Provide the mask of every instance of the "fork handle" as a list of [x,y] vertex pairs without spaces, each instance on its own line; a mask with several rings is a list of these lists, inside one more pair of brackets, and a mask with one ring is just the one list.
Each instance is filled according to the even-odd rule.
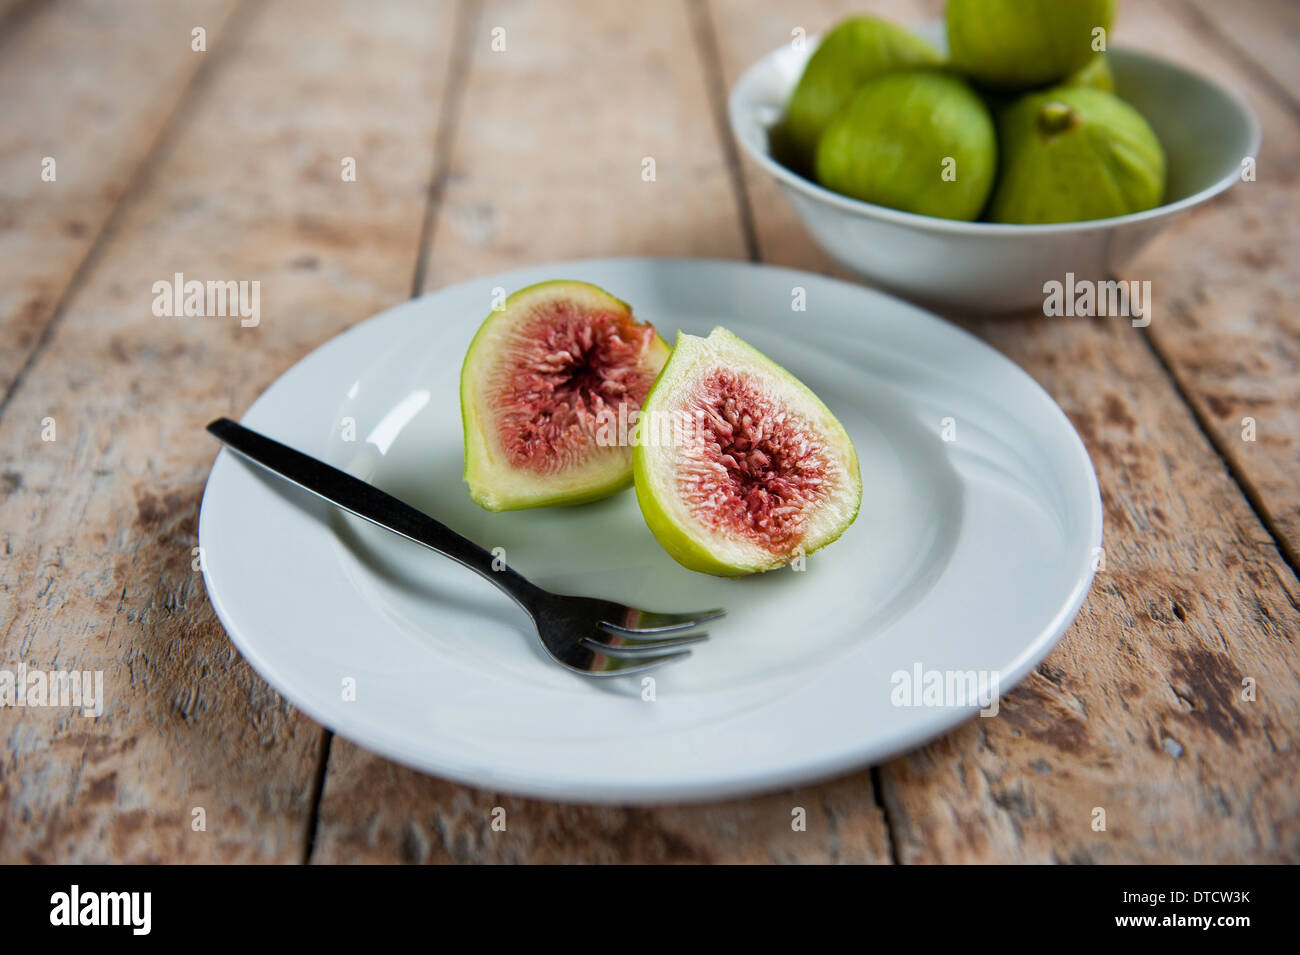
[[370,484],[336,468],[223,417],[209,424],[206,429],[231,449],[252,462],[352,514],[449,557],[487,579],[508,594],[530,615],[547,593],[511,569],[484,549],[436,520]]

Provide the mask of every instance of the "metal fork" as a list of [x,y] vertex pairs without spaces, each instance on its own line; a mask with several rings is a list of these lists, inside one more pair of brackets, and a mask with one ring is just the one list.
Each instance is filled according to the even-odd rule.
[[207,430],[234,451],[258,465],[350,513],[447,556],[483,576],[509,595],[531,617],[545,651],[563,667],[588,676],[623,676],[641,672],[690,656],[688,646],[707,640],[707,634],[693,629],[726,613],[721,608],[697,613],[672,614],[644,611],[608,600],[555,594],[534,585],[490,553],[429,516],[364,481],[223,417],[207,425]]

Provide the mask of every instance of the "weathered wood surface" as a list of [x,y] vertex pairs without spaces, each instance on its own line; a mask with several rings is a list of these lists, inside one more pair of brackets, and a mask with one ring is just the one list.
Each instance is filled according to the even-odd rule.
[[[89,0],[29,5],[12,10],[8,22],[0,10],[0,187],[0,403],[5,398],[129,183],[139,180],[146,157],[160,145],[164,132],[177,118],[173,112],[208,57],[215,55],[234,0],[205,0],[184,6],[131,2],[110,5]],[[192,29],[205,28],[208,53],[192,49]]]
[[[0,711],[0,857],[7,861],[303,861],[323,748],[322,728],[294,712],[239,657],[217,622],[192,563],[199,498],[216,449],[201,427],[217,413],[240,414],[273,379],[313,347],[356,321],[410,296],[456,9],[417,1],[364,11],[347,1],[272,0],[243,8],[229,49],[208,48],[224,60],[207,82],[184,100],[170,141],[150,162],[44,348],[0,417],[4,465],[1,664],[104,670],[105,715],[92,721],[55,708]],[[178,271],[193,277],[262,281],[262,324],[244,329],[237,318],[155,318],[151,284]],[[341,159],[357,158],[357,182],[342,181]],[[57,441],[42,441],[42,418],[55,417]],[[192,808],[206,810],[206,832],[192,831]]]
[[1229,5],[1213,0],[1187,0],[1194,12],[1204,18],[1201,27],[1215,33],[1226,42],[1234,58],[1244,69],[1268,79],[1281,99],[1289,100],[1293,108],[1300,108],[1300,58],[1295,54],[1300,42],[1300,6],[1290,0],[1235,0]]
[[[1155,310],[1149,330],[1151,339],[1223,455],[1278,538],[1291,567],[1300,569],[1300,268],[1295,250],[1300,249],[1300,102],[1293,87],[1289,96],[1238,48],[1220,39],[1239,28],[1251,34],[1246,50],[1257,56],[1274,51],[1286,36],[1285,26],[1300,24],[1300,8],[1293,4],[1249,2],[1201,10],[1177,4],[1129,4],[1122,24],[1135,45],[1184,62],[1238,90],[1254,108],[1264,129],[1264,143],[1253,181],[1241,182],[1205,209],[1177,224],[1125,272],[1126,276],[1151,281]],[[1275,25],[1275,37],[1266,43],[1261,36],[1265,7]],[[1291,44],[1290,67],[1300,60],[1300,44]]]
[[[1300,712],[1300,583],[1277,548],[1295,545],[1295,227],[1270,211],[1294,208],[1295,112],[1278,89],[1289,63],[1250,68],[1228,40],[1248,35],[1263,0],[1238,8],[1127,3],[1116,40],[1159,50],[1237,84],[1261,112],[1268,144],[1258,178],[1179,224],[1132,267],[1161,290],[1152,327],[1027,316],[963,322],[1043,382],[1078,427],[1097,465],[1107,513],[1106,564],[1078,621],[1044,665],[1004,700],[999,718],[976,721],[900,760],[820,786],[717,805],[640,811],[561,806],[496,795],[421,776],[329,735],[287,707],[237,656],[215,620],[190,565],[199,493],[214,452],[198,429],[216,410],[240,413],[277,373],[338,330],[410,293],[494,270],[573,256],[643,253],[747,257],[834,273],[765,176],[737,159],[718,126],[724,89],[757,55],[859,8],[904,20],[936,15],[940,0],[787,3],[691,0],[645,8],[570,0],[560,4],[406,5],[386,12],[278,1],[237,13],[220,66],[183,98],[157,149],[136,154],[146,173],[118,187],[127,197],[0,419],[4,450],[1,661],[105,669],[110,708],[98,722],[37,711],[0,713],[0,860],[181,859],[311,861],[1295,861],[1300,855],[1295,713]],[[175,272],[263,280],[263,325],[245,330],[212,319],[158,320],[148,313],[150,283]],[[1239,414],[1255,414],[1260,440],[1248,450],[1230,443]],[[25,13],[4,43],[18,50],[41,17]],[[53,285],[56,300],[77,266],[66,250]],[[356,155],[359,182],[340,183],[338,161]],[[189,831],[194,805],[208,809],[208,833]],[[59,441],[40,441],[43,416],[57,416]],[[791,807],[808,809],[808,831],[791,832]],[[489,828],[495,806],[507,810],[506,832]],[[505,52],[490,49],[493,27],[505,28]],[[642,181],[644,159],[655,159],[655,182]]]

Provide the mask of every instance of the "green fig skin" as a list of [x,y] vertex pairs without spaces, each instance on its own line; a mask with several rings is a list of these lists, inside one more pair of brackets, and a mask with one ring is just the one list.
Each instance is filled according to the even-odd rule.
[[1000,116],[1002,166],[998,184],[987,215],[994,223],[1041,224],[1103,219],[1139,212],[1159,206],[1163,198],[1166,178],[1166,159],[1158,138],[1141,114],[1112,94],[1087,86],[1057,88],[1025,96]]
[[648,527],[664,550],[678,563],[690,570],[718,577],[738,577],[747,576],[758,571],[747,567],[739,567],[715,556],[704,541],[686,531],[681,524],[672,519],[665,504],[653,495],[643,490],[649,484],[643,456],[638,462],[634,457],[634,473],[640,480],[635,484],[639,507]]
[[[1106,54],[1099,54],[1085,67],[1062,82],[1060,86],[1085,86],[1111,93],[1115,93],[1115,78]],[[1027,94],[979,87],[978,92],[994,119],[996,124],[1000,126],[1000,117],[1006,110]]]
[[1105,29],[1107,38],[1115,17],[1116,0],[948,0],[946,11],[947,34],[953,66],[982,85],[1002,89],[1021,90],[1060,82],[1085,67],[1100,48],[1096,46],[1094,30]]
[[1115,80],[1108,56],[1103,53],[1095,56],[1085,67],[1068,77],[1061,85],[1067,86],[1086,86],[1110,93],[1116,92]]
[[985,104],[963,79],[936,70],[891,73],[864,84],[830,121],[818,144],[815,167],[817,180],[828,189],[868,202],[921,215],[969,221],[978,218],[992,189],[997,169],[998,146],[994,122]]
[[[1115,92],[1115,80],[1108,56],[1104,54],[1097,54],[1085,67],[1068,77],[1059,86],[1087,86],[1107,92]],[[1025,93],[979,87],[977,91],[996,121],[1005,110],[1015,104]]]
[[874,17],[864,16],[844,20],[827,33],[809,60],[788,104],[784,120],[774,131],[772,142],[773,155],[789,167],[807,175],[811,170],[817,141],[828,121],[862,83],[894,70],[943,64],[943,57],[933,46],[901,27]]

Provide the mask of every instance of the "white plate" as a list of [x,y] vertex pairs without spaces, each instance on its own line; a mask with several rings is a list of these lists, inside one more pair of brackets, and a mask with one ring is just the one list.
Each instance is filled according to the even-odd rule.
[[[1071,622],[1087,592],[1101,535],[1100,493],[1086,451],[1064,415],[1036,383],[996,351],[948,323],[888,296],[818,275],[739,263],[618,259],[554,264],[466,282],[396,307],[331,340],[287,372],[248,410],[244,424],[363,476],[488,548],[503,547],[509,563],[544,587],[672,611],[724,606],[730,611],[690,660],[655,671],[652,701],[641,677],[595,682],[549,663],[522,613],[492,585],[446,559],[342,514],[223,451],[213,467],[201,506],[200,535],[209,595],[232,640],[263,678],[309,715],[364,747],[421,770],[492,790],[575,802],[642,803],[709,799],[783,787],[848,771],[917,745],[974,715],[980,705],[899,705],[897,672],[996,672],[1004,692],[1044,657]],[[631,491],[589,506],[490,514],[472,504],[463,485],[457,374],[466,348],[495,294],[555,276],[588,280],[630,303],[671,342],[678,328],[700,335],[722,323],[785,366],[820,395],[848,429],[862,461],[865,492],[861,515],[839,542],[807,559],[806,568],[731,581],[700,575],[674,564],[646,529]],[[355,420],[355,441],[344,441],[345,419]],[[791,308],[799,289],[807,311]]]

